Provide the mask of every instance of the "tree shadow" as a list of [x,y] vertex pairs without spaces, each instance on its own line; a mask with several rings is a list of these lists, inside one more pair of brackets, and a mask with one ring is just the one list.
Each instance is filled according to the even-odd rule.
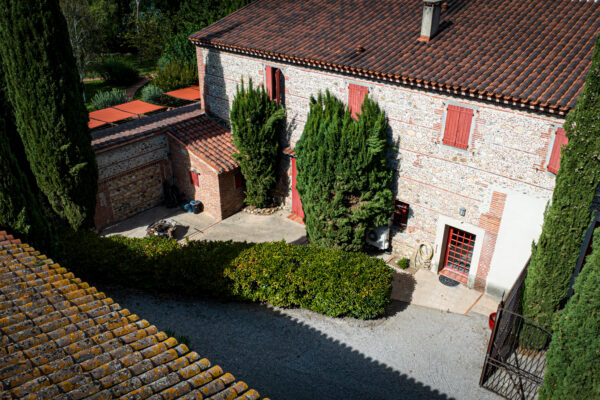
[[[176,333],[189,338],[193,349],[238,378],[243,380],[263,395],[276,399],[374,399],[430,399],[434,400],[451,399],[447,395],[413,378],[405,373],[364,355],[351,347],[278,310],[262,305],[223,303],[204,301],[194,301],[178,298],[154,298],[150,296],[117,291],[112,294],[124,306],[140,312],[140,307],[153,307],[153,322],[166,327],[175,327]],[[357,321],[347,319],[345,326],[364,326],[378,321]],[[156,313],[157,308],[164,312]]]

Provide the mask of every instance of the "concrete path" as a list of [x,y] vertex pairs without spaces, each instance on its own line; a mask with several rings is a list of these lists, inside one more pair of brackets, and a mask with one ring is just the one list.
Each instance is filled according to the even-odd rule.
[[297,309],[280,310],[261,305],[182,299],[165,296],[154,297],[127,290],[108,289],[107,293],[123,306],[154,323],[162,330],[170,329],[178,336],[187,336],[192,349],[234,375],[273,400],[282,399],[358,399],[362,400],[379,399],[463,399],[483,400],[500,398],[486,390],[479,388],[478,383],[489,333],[486,318],[478,314],[460,315],[396,302],[389,317],[371,321],[329,318],[309,311]]

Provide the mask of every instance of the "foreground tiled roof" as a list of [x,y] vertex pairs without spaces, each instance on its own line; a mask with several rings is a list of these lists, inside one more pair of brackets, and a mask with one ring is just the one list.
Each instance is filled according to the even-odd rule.
[[592,1],[560,0],[447,0],[447,9],[442,11],[441,30],[428,44],[419,41],[423,2],[418,0],[379,1],[375,0],[258,0],[191,36],[191,40],[200,45],[367,77],[489,100],[562,114],[574,106],[590,66],[595,37],[600,31],[600,4]]
[[199,102],[137,119],[115,126],[95,131],[91,133],[92,137],[92,147],[97,152],[105,151],[127,142],[151,135],[155,133],[163,132],[169,125],[192,118],[196,117],[202,114]]
[[26,244],[22,244],[2,231],[0,239],[0,398],[56,399],[185,399],[242,400],[259,399],[259,394],[221,369],[159,330],[155,326],[124,309],[109,298]]
[[178,141],[184,145],[191,151],[211,165],[219,172],[231,171],[239,165],[231,155],[237,151],[233,143],[232,133],[221,126],[212,120],[204,114],[199,116],[182,121],[169,126],[167,132]]

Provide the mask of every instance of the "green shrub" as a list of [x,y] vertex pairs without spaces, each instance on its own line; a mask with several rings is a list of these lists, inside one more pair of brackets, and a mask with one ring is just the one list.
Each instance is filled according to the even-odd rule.
[[547,365],[542,388],[539,393],[539,398],[556,400],[569,399],[600,399],[600,334],[600,313],[599,309],[600,297],[600,229],[594,232],[593,253],[587,257],[584,267],[576,280],[574,288],[574,294],[568,302],[558,320],[549,350],[546,355]]
[[398,259],[397,265],[399,268],[404,269],[408,269],[410,265],[410,261],[409,258],[403,258],[399,260]]
[[239,255],[232,266],[226,270],[226,274],[233,282],[233,292],[245,299],[263,302],[267,301],[273,305],[285,307],[298,306],[331,316],[348,316],[365,319],[374,318],[383,314],[389,302],[391,290],[392,271],[382,260],[370,257],[361,253],[351,253],[314,246],[298,246],[279,242],[257,244]]
[[165,91],[170,91],[181,88],[187,87],[191,85],[198,84],[198,72],[195,64],[178,61],[173,61],[175,62],[166,63],[159,69],[158,74],[153,83],[161,89]]
[[170,63],[175,62],[183,62],[196,65],[196,54],[195,47],[188,39],[189,34],[196,32],[196,29],[191,32],[180,32],[171,36],[165,45],[164,49],[158,61],[159,69]]
[[109,91],[102,91],[98,92],[94,95],[90,101],[91,106],[94,110],[98,110],[127,102],[127,98],[125,92],[126,91],[122,89],[114,88]]
[[160,104],[162,94],[164,93],[161,89],[156,86],[152,84],[148,84],[141,89],[141,95],[140,97],[143,101],[156,104]]
[[138,77],[138,73],[136,69],[129,64],[114,58],[110,57],[103,60],[102,62],[95,66],[95,69],[107,83],[122,86],[127,86],[137,81]]
[[351,253],[312,246],[298,246],[282,242],[258,244],[231,242],[218,242],[194,241],[184,244],[168,239],[155,237],[139,239],[119,236],[100,237],[92,231],[74,232],[61,233],[55,261],[68,268],[83,279],[105,284],[120,284],[155,292],[168,292],[192,296],[258,301],[267,301],[276,306],[298,306],[331,316],[350,316],[358,318],[374,318],[383,314],[390,298],[392,273],[384,262],[360,253]]

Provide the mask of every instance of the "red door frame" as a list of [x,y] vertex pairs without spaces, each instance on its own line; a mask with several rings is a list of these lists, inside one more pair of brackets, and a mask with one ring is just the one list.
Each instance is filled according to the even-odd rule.
[[[448,269],[452,271],[465,276],[469,276],[470,267],[474,250],[474,246],[476,237],[475,235],[457,228],[450,226],[448,232],[444,261],[443,265],[443,269]],[[468,261],[469,267],[464,266],[465,271],[461,271],[455,267],[452,263],[448,263],[452,246],[453,233],[456,233],[456,243],[453,250],[453,258],[464,255],[468,257]],[[462,240],[459,244],[459,235]]]
[[292,213],[300,218],[304,219],[304,213],[302,207],[301,200],[298,192],[296,186],[297,171],[296,166],[296,159],[292,157],[291,161],[292,167]]

